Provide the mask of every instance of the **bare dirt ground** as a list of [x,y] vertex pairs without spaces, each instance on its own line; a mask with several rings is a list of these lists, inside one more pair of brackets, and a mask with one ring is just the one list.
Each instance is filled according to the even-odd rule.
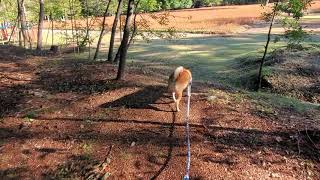
[[[186,153],[184,121],[185,102],[181,113],[176,113],[169,95],[165,93],[165,79],[159,79],[158,76],[149,74],[135,66],[128,67],[128,73],[124,81],[117,82],[113,80],[116,70],[114,66],[106,63],[72,59],[61,56],[35,57],[25,50],[14,47],[0,46],[0,116],[0,179],[97,179],[97,177],[115,179],[182,179],[185,172],[186,160]],[[320,179],[320,144],[319,123],[313,112],[299,113],[289,108],[279,109],[276,114],[265,114],[255,108],[254,102],[240,92],[227,88],[215,83],[209,84],[194,82],[191,103],[191,179]],[[209,92],[213,93],[217,99],[208,101]]]

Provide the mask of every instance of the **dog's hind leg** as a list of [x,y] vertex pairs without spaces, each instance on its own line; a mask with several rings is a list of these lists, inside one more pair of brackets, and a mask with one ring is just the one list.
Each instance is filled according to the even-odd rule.
[[178,112],[180,111],[179,107],[180,101],[182,98],[182,92],[178,92],[176,91],[177,96],[176,103],[176,108]]
[[175,92],[174,93],[173,91],[172,96],[175,103],[177,101],[175,97]]

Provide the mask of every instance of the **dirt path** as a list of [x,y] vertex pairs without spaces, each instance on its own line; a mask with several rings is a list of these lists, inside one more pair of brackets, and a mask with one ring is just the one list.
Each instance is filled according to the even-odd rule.
[[[173,105],[169,95],[165,93],[165,80],[145,73],[138,68],[131,67],[125,81],[115,82],[111,80],[115,73],[115,67],[108,64],[68,59],[58,60],[62,57],[53,57],[41,58],[32,56],[23,50],[12,47],[1,47],[0,51],[2,55],[0,59],[1,76],[0,97],[1,112],[0,131],[0,178],[5,179],[59,179],[63,178],[80,179],[106,176],[112,179],[181,179],[185,172],[186,154],[183,106],[182,113],[173,112]],[[274,116],[263,116],[263,113],[256,111],[251,101],[240,93],[217,84],[206,84],[194,82],[191,106],[191,179],[319,179],[319,137],[319,130],[316,123],[309,117],[285,110]],[[214,91],[215,101],[208,101],[208,91]],[[302,120],[310,123],[306,132],[301,124]]]

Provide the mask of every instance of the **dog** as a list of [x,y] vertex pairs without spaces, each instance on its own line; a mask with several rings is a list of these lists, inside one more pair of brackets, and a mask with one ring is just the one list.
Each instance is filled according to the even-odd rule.
[[[180,101],[182,97],[183,92],[188,86],[192,81],[192,75],[190,70],[185,68],[179,65],[169,77],[168,84],[168,92],[173,94],[172,95],[173,99],[176,105],[176,109],[178,113],[180,111],[179,107]],[[177,99],[176,97],[177,95]]]

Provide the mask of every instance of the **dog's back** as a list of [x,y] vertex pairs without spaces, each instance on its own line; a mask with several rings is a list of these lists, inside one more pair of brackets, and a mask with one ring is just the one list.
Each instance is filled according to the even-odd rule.
[[176,68],[174,72],[170,75],[168,85],[168,90],[169,92],[173,92],[177,91],[181,92],[186,88],[190,81],[191,81],[192,77],[190,70],[187,69],[181,66],[177,68]]
[[[177,68],[176,68],[174,72],[170,75],[168,83],[168,91],[173,94],[174,101],[177,103],[177,109],[179,112],[179,102],[181,99],[183,90],[185,89],[192,80],[192,76],[191,71],[181,66]],[[177,95],[177,100],[175,99],[175,95]]]

